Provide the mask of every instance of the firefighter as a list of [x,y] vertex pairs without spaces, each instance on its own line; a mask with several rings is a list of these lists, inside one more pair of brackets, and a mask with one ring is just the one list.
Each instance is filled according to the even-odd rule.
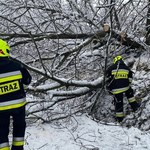
[[109,67],[106,71],[107,82],[107,86],[110,93],[111,92],[114,96],[115,114],[116,120],[121,123],[124,117],[123,106],[123,98],[124,94],[126,96],[131,107],[134,112],[139,108],[139,105],[136,100],[134,96],[134,92],[131,86],[132,79],[133,73],[129,68],[124,62],[122,58],[122,56],[118,55],[113,59],[113,63],[115,63]]
[[24,88],[24,85],[29,85],[31,81],[31,77],[29,73],[25,67],[24,69],[24,66],[17,62],[9,58],[10,54],[10,48],[8,44],[4,40],[0,39],[0,91],[0,150],[10,150],[9,140],[8,138],[9,132],[9,128],[11,117],[12,119],[12,126],[13,124],[12,133],[13,137],[12,138],[11,150],[23,150],[24,142],[24,138],[26,125],[25,118],[25,114],[26,96]]

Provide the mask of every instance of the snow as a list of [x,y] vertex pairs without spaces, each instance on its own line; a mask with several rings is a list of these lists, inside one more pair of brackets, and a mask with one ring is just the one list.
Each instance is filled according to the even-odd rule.
[[91,150],[94,148],[97,150],[96,148],[99,148],[99,150],[149,150],[150,148],[150,132],[146,131],[141,131],[138,129],[133,127],[129,128],[124,127],[120,125],[114,124],[110,124],[106,125],[99,122],[94,121],[85,115],[80,115],[82,116],[75,116],[68,122],[63,122],[47,123],[43,124],[39,123],[29,124],[26,130],[26,138],[25,150]]

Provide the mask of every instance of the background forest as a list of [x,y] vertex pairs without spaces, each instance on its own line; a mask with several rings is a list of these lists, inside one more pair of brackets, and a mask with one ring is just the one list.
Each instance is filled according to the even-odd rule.
[[[132,117],[128,116],[124,119],[127,126],[135,126],[143,130],[149,130],[150,107],[148,107],[150,95],[149,96],[150,82],[149,72],[150,70],[149,62],[150,28],[150,0],[1,0],[0,5],[1,14],[0,15],[0,37],[8,42],[11,47],[11,58],[19,61],[29,69],[33,78],[32,84],[27,88],[28,96],[28,102],[27,117],[31,122],[31,118],[35,121],[39,120],[43,122],[48,122],[57,121],[63,119],[68,119],[75,114],[87,113],[95,119],[105,122],[114,122],[114,110],[112,102],[113,98],[108,92],[105,87],[105,70],[112,62],[112,58],[117,54],[122,55],[125,61],[133,70],[135,74],[133,84],[137,100],[142,103],[139,113]],[[130,113],[130,109],[125,100],[125,111]]]

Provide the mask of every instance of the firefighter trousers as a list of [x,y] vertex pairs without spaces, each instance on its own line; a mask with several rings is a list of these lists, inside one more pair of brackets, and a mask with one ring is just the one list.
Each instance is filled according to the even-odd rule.
[[10,150],[9,141],[8,134],[9,136],[9,129],[11,129],[9,126],[10,126],[10,119],[12,119],[12,138],[13,137],[11,141],[12,141],[12,143],[11,150],[23,150],[24,142],[24,138],[26,125],[25,118],[25,106],[23,107],[11,110],[4,111],[0,111],[0,150]]
[[124,117],[123,108],[123,99],[125,93],[125,97],[126,96],[131,107],[134,112],[139,108],[139,105],[136,100],[134,96],[134,92],[132,88],[130,87],[128,90],[123,93],[115,94],[114,96],[114,100],[116,115],[116,119],[120,122],[122,121]]

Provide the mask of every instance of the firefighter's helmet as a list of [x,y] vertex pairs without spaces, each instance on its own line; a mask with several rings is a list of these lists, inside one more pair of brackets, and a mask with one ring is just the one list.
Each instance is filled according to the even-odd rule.
[[7,42],[1,39],[0,40],[0,57],[9,57],[10,55],[10,47]]
[[114,57],[113,61],[114,65],[117,61],[122,60],[122,56],[118,55],[119,56]]

